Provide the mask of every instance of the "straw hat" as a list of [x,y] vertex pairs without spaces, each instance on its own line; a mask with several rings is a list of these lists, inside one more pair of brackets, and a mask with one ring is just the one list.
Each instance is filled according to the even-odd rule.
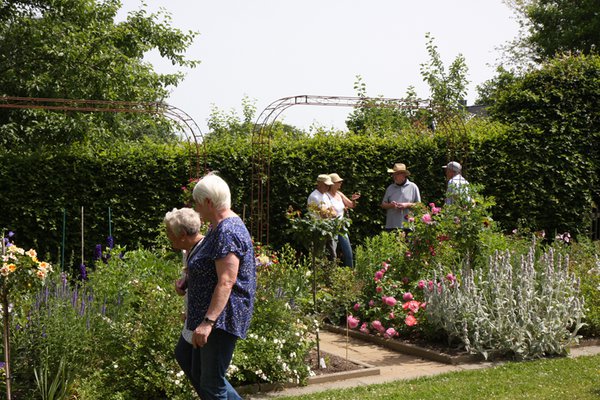
[[387,169],[387,172],[390,173],[405,173],[406,175],[410,175],[410,171],[407,169],[405,164],[401,163],[396,163],[391,169]]

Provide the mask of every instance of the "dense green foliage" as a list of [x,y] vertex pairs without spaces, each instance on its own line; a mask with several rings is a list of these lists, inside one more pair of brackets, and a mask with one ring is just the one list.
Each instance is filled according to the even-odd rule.
[[41,256],[49,253],[52,262],[59,260],[64,208],[66,215],[65,260],[67,264],[79,265],[81,250],[81,207],[84,207],[85,262],[91,261],[95,244],[104,244],[109,232],[108,210],[110,206],[112,217],[112,234],[118,244],[126,246],[130,249],[149,245],[153,240],[166,211],[181,206],[179,197],[180,187],[189,177],[190,149],[186,146],[145,143],[141,145],[118,145],[98,151],[66,149],[57,153],[36,152],[17,155],[6,153],[0,154],[0,174],[5,189],[0,192],[0,200],[5,206],[0,217],[0,225],[16,232],[17,241],[27,248],[35,247]]
[[[406,162],[412,174],[411,178],[420,188],[423,202],[439,204],[444,196],[445,181],[441,167],[453,158],[462,162],[467,180],[483,185],[482,194],[495,200],[491,215],[506,232],[515,228],[546,229],[549,235],[569,231],[573,234],[588,234],[594,176],[587,167],[591,164],[574,156],[574,165],[564,169],[568,162],[561,154],[549,160],[544,155],[547,142],[518,139],[517,132],[500,123],[472,120],[465,127],[466,134],[459,138],[439,130],[433,135],[409,134],[384,138],[322,133],[303,140],[278,140],[273,143],[269,200],[271,242],[278,246],[289,240],[283,233],[289,228],[286,212],[289,206],[302,211],[318,174],[336,172],[345,179],[342,191],[346,193],[361,192],[361,197],[356,208],[348,212],[352,222],[350,238],[356,244],[381,231],[385,215],[380,206],[382,196],[391,179],[386,170],[394,162]],[[117,243],[132,248],[149,245],[166,211],[182,204],[180,187],[190,178],[190,151],[189,147],[149,144],[133,146],[118,145],[102,151],[66,151],[56,154],[36,153],[17,156],[0,152],[0,173],[8,189],[0,192],[4,212],[0,216],[0,225],[17,233],[19,242],[37,248],[41,255],[48,253],[54,262],[58,259],[62,230],[62,208],[67,210],[67,242],[66,258],[69,263],[71,254],[80,255],[80,206],[85,208],[86,259],[90,258],[95,244],[102,243],[108,234],[108,206],[113,216],[113,234]],[[251,173],[250,156],[251,149],[246,138],[228,142],[210,141],[206,146],[208,168],[219,171],[232,188],[234,210],[249,219]],[[555,164],[551,175],[548,171],[548,163]],[[78,257],[72,264],[79,265]]]
[[[195,36],[193,32],[185,33],[169,26],[170,18],[165,13],[149,14],[143,8],[129,13],[124,22],[116,22],[116,15],[122,4],[117,0],[58,0],[46,1],[24,0],[8,0],[0,2],[0,95],[9,96],[147,102],[162,101],[168,96],[169,88],[177,85],[183,77],[181,73],[163,74],[155,72],[153,66],[143,60],[145,53],[155,50],[178,67],[194,67],[197,62],[184,59],[184,55]],[[173,130],[165,119],[135,114],[52,112],[31,109],[23,110],[1,109],[0,114],[0,142],[4,148],[21,150],[36,147],[61,147],[71,143],[86,142],[94,145],[110,143],[117,138],[135,140],[145,137],[171,138]]]
[[600,78],[600,56],[561,56],[522,76],[500,79],[501,84],[488,97],[492,100],[489,112],[492,118],[510,126],[505,140],[484,142],[478,152],[486,155],[487,163],[480,163],[485,179],[499,182],[497,199],[499,204],[504,203],[503,212],[514,221],[526,221],[529,226],[536,229],[544,228],[550,233],[566,231],[579,224],[587,227],[589,214],[586,210],[595,201],[598,205],[600,198],[600,188],[598,178],[600,169]]
[[[21,312],[15,314],[28,316],[28,320],[13,321],[13,372],[15,376],[15,392],[20,400],[41,398],[33,376],[47,376],[50,383],[59,375],[60,386],[70,395],[82,400],[161,399],[194,399],[193,390],[174,359],[173,350],[181,333],[184,307],[183,299],[175,293],[173,283],[180,275],[181,255],[160,250],[152,252],[140,250],[121,253],[122,248],[115,248],[106,264],[100,260],[86,281],[66,281],[64,274],[55,274],[53,282],[30,302],[20,302],[13,305]],[[247,339],[239,341],[228,376],[234,386],[255,383],[291,382],[298,384],[306,381],[309,371],[304,361],[313,343],[308,334],[313,330],[311,321],[295,307],[290,307],[294,300],[308,295],[307,287],[304,283],[308,270],[307,264],[297,260],[293,251],[288,248],[277,254],[257,248],[257,300],[254,315]]]
[[521,36],[515,42],[517,53],[524,53],[536,61],[547,60],[558,54],[568,52],[588,54],[597,52],[600,41],[600,16],[598,12],[598,2],[594,0],[580,0],[575,7],[573,2],[568,0],[514,0],[506,2],[513,8],[517,15],[522,29]]

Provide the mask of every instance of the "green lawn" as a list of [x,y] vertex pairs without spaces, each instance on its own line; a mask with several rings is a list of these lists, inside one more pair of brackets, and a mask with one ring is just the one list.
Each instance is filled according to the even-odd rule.
[[521,399],[548,399],[575,400],[600,399],[600,355],[586,357],[546,359],[527,362],[511,362],[497,367],[480,370],[458,372],[406,381],[400,381],[386,384],[366,386],[340,390],[334,390],[302,396],[285,397],[281,399],[314,400],[345,400],[356,399],[367,400],[371,399],[384,400],[472,399],[504,399],[508,400]]

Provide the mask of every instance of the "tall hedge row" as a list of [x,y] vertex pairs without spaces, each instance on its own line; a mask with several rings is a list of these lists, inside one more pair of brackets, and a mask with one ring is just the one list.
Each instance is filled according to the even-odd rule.
[[[379,206],[385,189],[392,182],[386,169],[396,162],[405,162],[412,173],[411,178],[420,188],[423,201],[441,203],[446,184],[441,166],[453,159],[462,162],[466,179],[484,186],[484,194],[495,198],[494,217],[507,231],[520,226],[535,230],[544,229],[550,234],[565,232],[584,233],[588,231],[592,196],[598,185],[591,160],[579,161],[580,155],[567,144],[557,146],[542,140],[536,141],[509,126],[484,120],[473,120],[466,125],[462,134],[409,135],[383,138],[323,134],[302,140],[278,141],[272,147],[270,191],[270,240],[274,245],[288,241],[285,213],[289,206],[303,210],[318,174],[336,172],[344,178],[343,191],[348,194],[359,191],[362,195],[356,208],[349,213],[353,221],[350,238],[356,243],[382,229],[385,213]],[[67,151],[57,154],[38,153],[22,154],[0,153],[0,176],[2,181],[0,227],[17,232],[19,244],[33,247],[57,261],[62,237],[62,209],[66,210],[66,258],[68,264],[78,265],[81,257],[81,207],[84,206],[85,260],[89,263],[96,243],[104,243],[108,233],[108,208],[111,207],[113,235],[117,243],[132,248],[151,245],[161,228],[162,217],[168,209],[182,206],[181,187],[190,177],[189,149],[184,146],[148,144],[119,145],[100,151]],[[234,142],[211,142],[206,146],[208,167],[219,172],[231,185],[233,192],[233,208],[241,215],[250,216],[251,147],[245,139]],[[570,168],[559,168],[562,162]]]
[[18,245],[35,247],[40,254],[48,254],[52,260],[58,261],[63,232],[63,217],[65,222],[65,263],[78,266],[81,261],[81,207],[84,214],[84,260],[89,266],[96,244],[106,245],[109,234],[109,206],[112,217],[112,234],[118,243],[133,248],[146,245],[155,240],[159,221],[164,214],[166,207],[178,206],[180,187],[187,180],[189,168],[189,151],[184,147],[146,143],[142,145],[119,145],[96,151],[83,151],[69,148],[59,153],[38,152],[24,153],[0,153],[1,204],[0,229],[15,231]]

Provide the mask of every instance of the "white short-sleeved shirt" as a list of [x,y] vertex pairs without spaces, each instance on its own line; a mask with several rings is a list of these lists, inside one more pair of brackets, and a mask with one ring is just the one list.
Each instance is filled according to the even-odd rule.
[[[446,194],[445,204],[449,205],[453,203],[453,199],[454,195],[461,193],[467,193],[467,188],[469,183],[462,175],[458,174],[449,180],[448,182]],[[467,200],[471,200],[470,199],[467,195]]]
[[321,193],[319,190],[315,189],[308,197],[307,202],[308,206],[312,204],[317,206],[326,205],[324,206],[329,207],[333,204],[331,204],[331,200],[327,193]]

